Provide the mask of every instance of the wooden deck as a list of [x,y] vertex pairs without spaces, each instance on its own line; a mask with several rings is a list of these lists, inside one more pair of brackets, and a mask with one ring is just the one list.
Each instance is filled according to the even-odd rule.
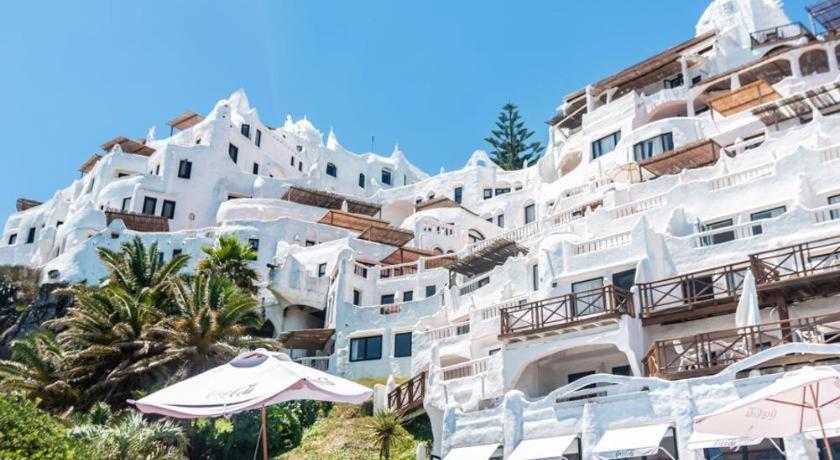
[[423,401],[425,396],[426,378],[426,371],[420,373],[411,379],[396,387],[388,395],[388,406],[403,417],[423,407]]

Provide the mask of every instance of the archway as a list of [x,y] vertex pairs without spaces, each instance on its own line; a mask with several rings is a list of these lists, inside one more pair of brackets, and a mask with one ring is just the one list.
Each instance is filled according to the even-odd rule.
[[829,71],[828,55],[824,49],[819,48],[804,52],[799,58],[799,64],[802,75],[807,76],[812,74],[825,73]]

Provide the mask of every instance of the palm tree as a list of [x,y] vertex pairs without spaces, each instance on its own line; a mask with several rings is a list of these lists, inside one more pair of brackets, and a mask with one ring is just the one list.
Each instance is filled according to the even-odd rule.
[[145,360],[144,366],[156,368],[164,365],[178,369],[170,376],[170,380],[175,380],[201,372],[230,360],[244,349],[257,347],[276,348],[274,341],[253,337],[246,334],[247,330],[260,327],[264,321],[257,307],[257,301],[250,295],[236,286],[229,280],[211,273],[201,272],[187,280],[180,280],[173,284],[172,295],[179,313],[169,317],[152,331],[156,340],[166,345],[166,351],[161,355]]
[[368,426],[370,433],[371,441],[379,448],[380,458],[390,459],[391,449],[406,436],[406,432],[401,428],[402,418],[397,412],[391,410],[379,410],[373,417]]
[[115,416],[106,413],[106,421],[98,420],[92,415],[88,417],[90,423],[74,428],[70,434],[91,443],[95,451],[108,460],[127,459],[183,459],[187,443],[185,432],[179,426],[170,420],[148,421],[139,412],[131,412]]
[[57,340],[51,332],[36,332],[23,339],[13,342],[11,360],[0,360],[0,389],[7,391],[17,390],[27,393],[30,398],[41,400],[42,405],[49,408],[72,404],[78,396],[78,392],[67,382],[67,360],[64,352]]
[[240,288],[252,294],[256,294],[258,278],[256,271],[252,268],[251,263],[257,259],[258,253],[248,244],[240,241],[236,235],[220,235],[218,242],[218,247],[205,247],[201,249],[207,256],[198,263],[198,270],[215,274],[220,277],[225,277],[231,280]]

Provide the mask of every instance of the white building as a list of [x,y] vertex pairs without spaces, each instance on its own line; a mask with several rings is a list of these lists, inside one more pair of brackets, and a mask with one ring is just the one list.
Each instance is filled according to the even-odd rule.
[[[409,415],[427,412],[435,435],[434,454],[463,453],[475,458],[521,458],[522,451],[567,445],[566,458],[618,457],[603,450],[607,440],[632,427],[669,451],[646,452],[647,458],[779,458],[770,440],[726,454],[693,442],[691,420],[778,378],[785,370],[808,363],[836,364],[840,331],[840,37],[831,30],[820,35],[790,20],[776,0],[713,0],[698,23],[692,39],[565,97],[550,125],[548,150],[538,163],[522,171],[502,171],[477,150],[462,169],[430,177],[408,162],[398,148],[388,157],[346,151],[331,131],[326,138],[305,119],[274,129],[263,124],[241,90],[219,104],[205,117],[188,112],[169,123],[178,132],[165,139],[114,139],[82,166],[83,177],[41,204],[24,199],[5,225],[0,262],[42,267],[45,280],[97,282],[104,274],[94,247],[115,247],[136,235],[160,243],[163,259],[182,252],[194,258],[221,233],[235,233],[259,249],[260,295],[277,336],[299,361],[349,377],[393,376],[409,380],[388,392],[389,405]],[[809,437],[772,440],[792,458],[819,458],[819,447]],[[736,324],[737,306],[752,301],[760,306],[761,325]],[[830,9],[813,9],[815,21],[831,29]],[[742,297],[745,283],[758,293]]]

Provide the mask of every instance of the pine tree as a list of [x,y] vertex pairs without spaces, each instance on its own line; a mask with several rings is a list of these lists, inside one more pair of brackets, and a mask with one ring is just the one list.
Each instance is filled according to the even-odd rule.
[[528,143],[529,138],[533,136],[534,132],[527,129],[518,111],[517,106],[511,103],[507,103],[503,107],[496,123],[496,129],[491,130],[492,136],[483,139],[494,147],[491,151],[491,159],[502,168],[506,170],[520,169],[536,162],[543,150],[542,144],[538,141]]

